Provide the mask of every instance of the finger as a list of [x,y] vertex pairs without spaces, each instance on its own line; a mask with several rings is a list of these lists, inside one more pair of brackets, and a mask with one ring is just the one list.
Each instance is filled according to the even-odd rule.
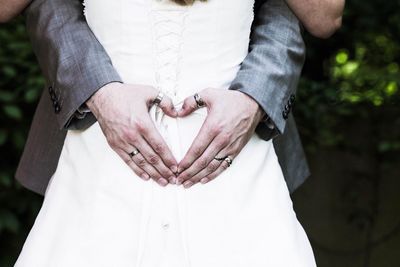
[[139,152],[139,153],[131,157],[131,159],[135,164],[137,166],[141,169],[145,171],[149,176],[152,179],[159,184],[163,186],[167,185],[168,183],[168,181],[164,178],[162,176],[152,165],[147,162],[147,161],[143,156],[141,152]]
[[172,101],[171,98],[165,95],[164,96],[162,100],[159,104],[158,106],[162,109],[165,114],[171,117],[175,117],[174,118],[178,116],[178,113],[174,106]]
[[186,154],[179,164],[178,169],[179,174],[192,165],[195,160],[199,158],[217,135],[219,132],[213,125],[210,121],[209,117],[207,117],[200,130]]
[[[117,153],[132,170],[133,170],[135,174],[144,180],[146,180],[146,181],[150,179],[150,175],[145,171],[142,168],[138,167],[128,154],[129,153],[121,149],[114,149]],[[133,147],[129,149],[129,151],[133,151],[134,149]]]
[[201,179],[201,183],[205,184],[213,180],[223,172],[229,167],[229,165],[225,160],[223,161],[222,161],[219,167],[212,173],[205,177]]
[[168,167],[173,174],[177,172],[177,166],[178,164],[176,160],[171,151],[158,131],[155,126],[153,122],[149,119],[145,126],[140,126],[139,131],[144,139],[149,145],[156,154],[160,156],[164,165]]
[[213,159],[209,164],[207,167],[202,170],[197,174],[191,178],[183,182],[183,186],[186,188],[190,187],[200,182],[203,183],[209,182],[203,179],[206,178],[206,177],[216,171],[220,166],[222,162],[223,161],[220,161]]
[[187,180],[190,180],[195,183],[199,181],[202,178],[216,170],[219,165],[214,162],[214,158],[219,152],[225,148],[230,145],[230,139],[229,135],[225,133],[221,133],[216,137],[213,140],[200,157],[196,160],[195,160],[193,164],[181,173],[179,175],[177,178],[177,184],[183,183]]
[[[203,184],[207,183],[215,178],[225,170],[229,165],[225,160],[219,161],[214,159],[207,168],[202,171],[196,175],[191,179],[183,183],[184,187],[187,188],[199,182]],[[233,160],[240,152],[244,145],[242,144],[244,143],[242,139],[239,139],[234,142],[220,151],[216,157],[219,158],[224,158],[228,156]],[[219,164],[215,162],[216,160]]]
[[181,108],[178,112],[178,116],[180,117],[184,117],[190,114],[196,110],[198,109],[198,108],[197,104],[193,95],[191,96],[190,96],[185,99]]
[[175,183],[175,175],[164,163],[159,155],[152,148],[146,141],[145,139],[141,139],[135,146],[139,149],[142,155],[150,165],[152,165],[158,172],[164,178],[173,183]]

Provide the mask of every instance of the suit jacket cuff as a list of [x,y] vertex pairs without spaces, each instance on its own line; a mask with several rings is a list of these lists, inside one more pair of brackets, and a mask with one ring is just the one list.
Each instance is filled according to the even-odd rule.
[[70,108],[63,113],[65,114],[61,114],[60,120],[65,122],[63,128],[71,130],[84,129],[88,127],[95,122],[94,116],[88,108],[84,108],[85,106],[85,102],[98,90],[108,84],[112,82],[122,82],[118,74],[117,74],[113,68],[111,73],[104,75],[96,81],[93,81],[93,85],[90,87],[86,90],[81,90],[82,94],[79,98],[79,101],[76,100],[69,105]]
[[[237,90],[247,94],[253,98],[262,108],[266,114],[270,119],[274,126],[274,130],[279,134],[283,133],[285,125],[285,121],[282,119],[281,108],[275,106],[284,102],[285,97],[284,92],[281,88],[276,88],[272,85],[275,83],[270,80],[270,82],[264,84],[268,87],[260,89],[253,84],[250,84],[254,75],[247,75],[243,72],[239,72],[235,79],[232,83],[229,89],[233,90]],[[245,84],[247,80],[249,84]],[[265,73],[260,75],[266,75]]]

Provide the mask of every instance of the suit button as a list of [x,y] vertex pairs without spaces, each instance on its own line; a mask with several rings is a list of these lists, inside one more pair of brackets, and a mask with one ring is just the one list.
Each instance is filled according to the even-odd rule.
[[54,108],[55,112],[55,113],[59,113],[61,109],[61,108],[58,103],[57,103]]
[[283,110],[282,115],[285,120],[288,118],[288,114],[290,114],[286,111],[284,111]]
[[288,100],[289,105],[292,105],[294,102],[296,97],[294,97],[296,96],[292,94],[290,97],[289,102]]
[[285,110],[285,111],[289,112],[291,107],[291,105],[290,104],[286,104],[284,108]]
[[53,100],[52,104],[53,106],[54,107],[58,106],[58,101],[57,100]]

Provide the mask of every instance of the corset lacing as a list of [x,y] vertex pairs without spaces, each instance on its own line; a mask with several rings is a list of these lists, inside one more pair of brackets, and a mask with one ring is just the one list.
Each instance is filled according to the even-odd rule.
[[[185,7],[174,5],[163,6],[162,0],[159,3],[153,2],[151,10],[148,13],[153,42],[153,60],[156,88],[172,99],[174,106],[178,109],[184,100],[179,97],[179,84],[180,64],[182,56],[181,51],[183,43],[183,36],[185,29],[185,22],[189,10]],[[156,126],[169,144],[169,140],[168,136],[172,134],[178,134],[178,121],[165,115],[161,108],[153,106],[150,112],[150,116],[154,118]],[[143,203],[145,203],[141,226],[141,235],[139,243],[139,253],[136,266],[141,267],[144,250],[143,244],[148,228],[150,216],[146,210],[150,208],[154,196],[152,192],[146,191],[144,195]],[[175,186],[176,194],[176,201],[179,211],[179,220],[182,224],[182,235],[184,250],[185,266],[191,267],[189,258],[186,238],[185,233],[186,228],[185,221],[186,208],[183,196],[180,192],[182,189]],[[179,147],[178,142],[171,147]],[[171,127],[168,134],[168,126]],[[166,203],[171,203],[167,200]]]

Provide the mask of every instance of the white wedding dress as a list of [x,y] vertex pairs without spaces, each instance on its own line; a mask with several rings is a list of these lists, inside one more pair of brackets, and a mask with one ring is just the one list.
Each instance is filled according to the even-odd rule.
[[[298,222],[272,142],[263,140],[255,134],[227,170],[208,184],[197,184],[188,189],[173,184],[163,188],[154,182],[141,180],[109,146],[97,122],[84,131],[68,130],[57,168],[46,191],[44,202],[14,267],[278,267],[315,267],[313,252],[303,228]],[[221,0],[197,1],[193,6],[180,6],[167,0],[85,0],[85,14],[89,25],[110,56],[114,65],[125,83],[146,84],[157,86],[172,98],[177,108],[181,106],[183,99],[207,87],[228,89],[248,51],[250,28],[253,18],[253,0]],[[199,130],[207,114],[205,107],[185,118],[172,119],[154,106],[150,111],[152,119],[178,161],[183,157]]]

